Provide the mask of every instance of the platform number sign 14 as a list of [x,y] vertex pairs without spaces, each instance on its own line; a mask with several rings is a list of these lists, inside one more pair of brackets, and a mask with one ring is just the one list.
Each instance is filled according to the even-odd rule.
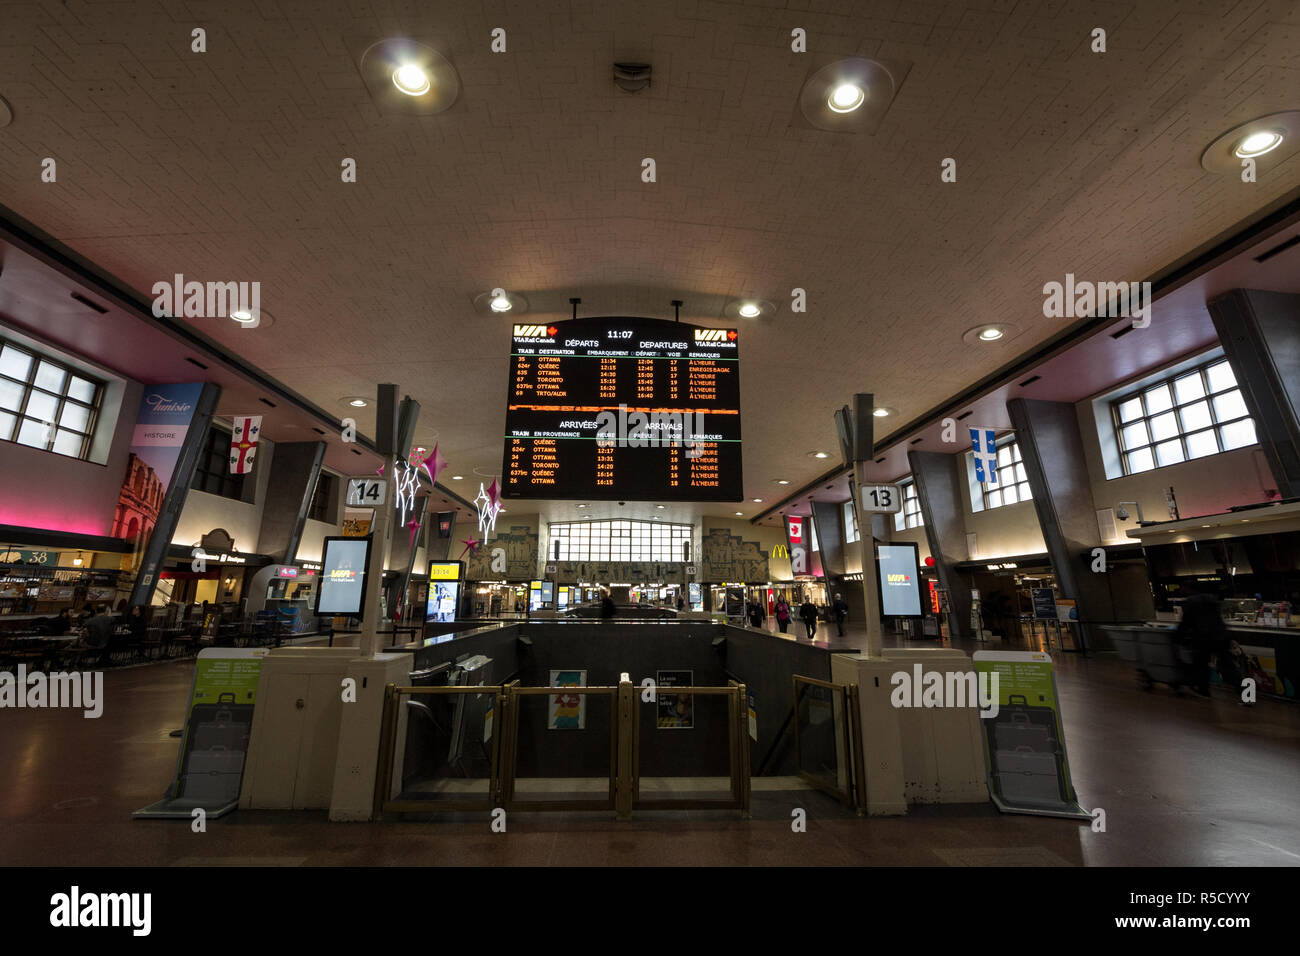
[[893,514],[902,510],[902,496],[898,486],[889,484],[872,484],[861,487],[861,510],[866,513],[876,513]]
[[383,505],[386,500],[386,482],[381,478],[369,476],[349,479],[346,500],[346,505],[354,507],[372,507]]

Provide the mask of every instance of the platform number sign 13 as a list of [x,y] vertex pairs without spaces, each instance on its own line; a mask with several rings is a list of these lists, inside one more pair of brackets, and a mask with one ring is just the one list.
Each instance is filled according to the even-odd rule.
[[861,490],[861,507],[863,512],[893,514],[902,510],[902,496],[897,485],[885,484],[872,484],[863,486]]
[[386,500],[386,482],[381,478],[369,477],[353,478],[349,479],[346,498],[346,505],[356,507],[372,507],[383,505]]

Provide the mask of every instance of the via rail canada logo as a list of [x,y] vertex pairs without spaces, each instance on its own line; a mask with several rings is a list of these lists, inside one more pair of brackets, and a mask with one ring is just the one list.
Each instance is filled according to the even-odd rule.
[[735,343],[739,335],[735,330],[711,329],[694,329],[694,341],[698,343],[721,343],[726,342]]
[[513,338],[520,339],[553,338],[558,332],[558,327],[538,324],[514,324],[513,329]]

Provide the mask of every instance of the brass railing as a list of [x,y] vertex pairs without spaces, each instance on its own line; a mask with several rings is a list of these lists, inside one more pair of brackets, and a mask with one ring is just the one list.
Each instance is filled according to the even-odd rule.
[[[725,800],[707,800],[696,797],[640,798],[638,688],[627,679],[612,687],[520,687],[517,681],[504,685],[417,687],[390,684],[386,687],[374,805],[376,818],[385,813],[419,813],[485,810],[497,808],[536,811],[614,810],[618,819],[630,819],[633,809],[739,809],[745,819],[749,816],[751,795],[749,741],[744,729],[748,718],[746,686],[733,681],[725,687],[676,687],[659,689],[662,693],[724,696],[727,700],[730,797]],[[611,702],[609,784],[607,793],[597,799],[520,799],[518,795],[519,723],[523,697],[548,696],[559,693],[608,698]],[[405,739],[404,700],[423,695],[486,695],[494,695],[492,738],[486,793],[474,799],[414,798],[394,792],[395,764],[399,739]]]
[[[857,809],[860,815],[866,807],[866,790],[862,735],[857,684],[837,684],[799,675],[792,675],[793,703],[793,720],[798,774],[805,782],[838,798],[847,807]],[[835,732],[836,758],[836,782],[832,784],[822,777],[808,771],[804,767],[799,716],[800,706],[804,696],[800,685],[828,690]]]

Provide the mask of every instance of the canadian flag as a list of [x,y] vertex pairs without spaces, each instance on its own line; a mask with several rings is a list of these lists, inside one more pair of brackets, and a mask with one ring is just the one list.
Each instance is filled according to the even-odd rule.
[[234,417],[229,463],[231,474],[249,474],[253,468],[259,436],[262,416]]

